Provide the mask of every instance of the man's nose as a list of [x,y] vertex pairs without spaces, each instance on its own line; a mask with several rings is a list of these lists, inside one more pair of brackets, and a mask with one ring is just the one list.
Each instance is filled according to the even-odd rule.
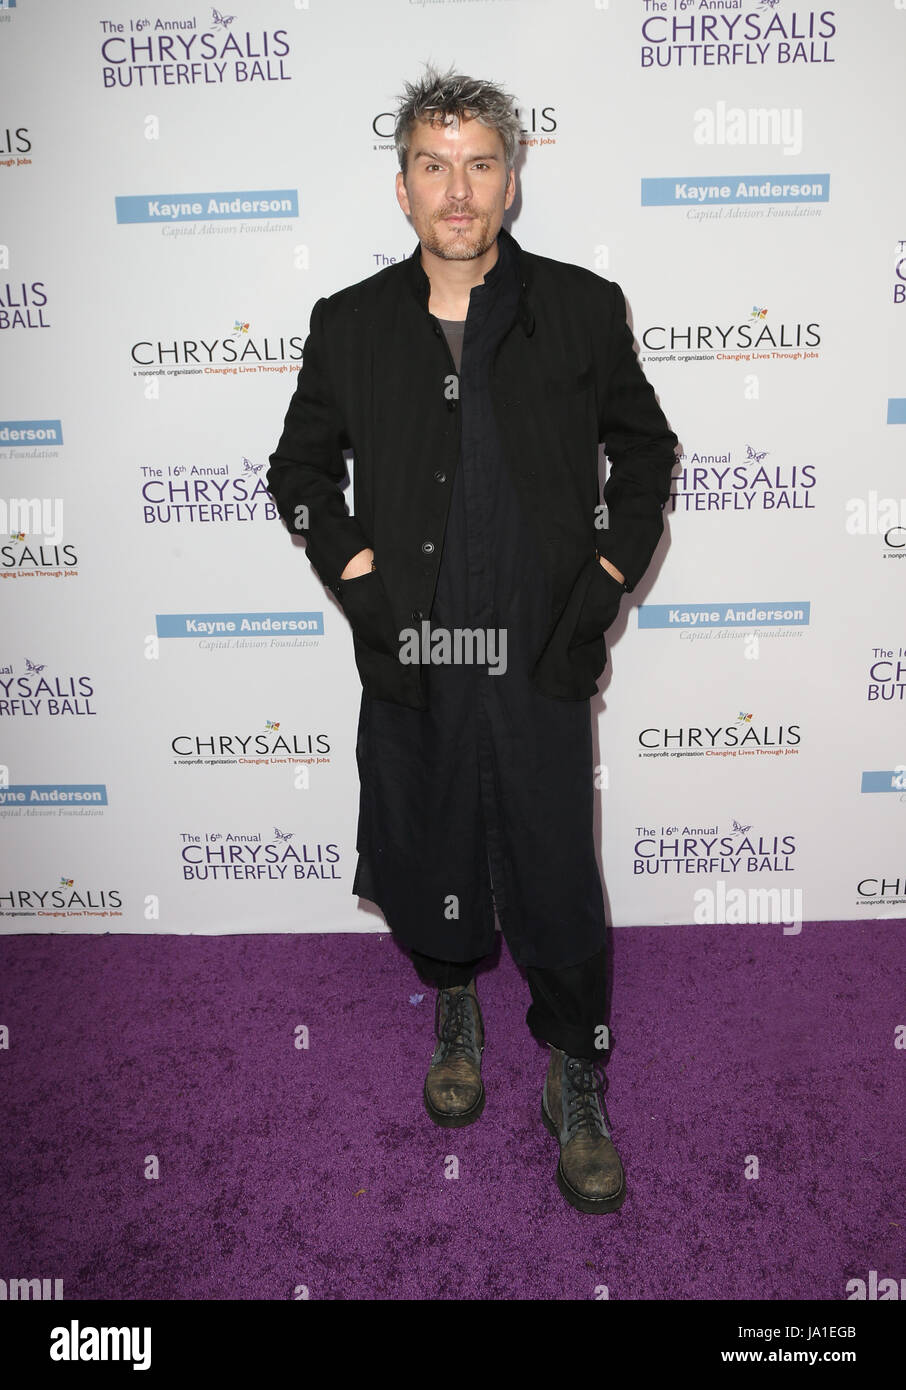
[[450,198],[458,200],[464,200],[470,197],[471,188],[466,169],[453,167],[448,178],[447,193]]

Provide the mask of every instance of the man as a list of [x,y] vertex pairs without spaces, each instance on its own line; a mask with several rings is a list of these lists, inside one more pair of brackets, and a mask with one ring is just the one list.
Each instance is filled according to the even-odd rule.
[[[604,633],[647,567],[661,534],[676,441],[634,354],[621,290],[584,268],[525,253],[501,223],[514,198],[519,125],[512,97],[491,83],[428,68],[422,82],[407,86],[396,122],[397,200],[420,238],[410,258],[314,304],[298,382],[267,477],[286,525],[306,536],[308,558],[349,618],[363,693],[356,746],[361,791],[354,892],[378,904],[423,981],[436,987],[434,1052],[423,1089],[427,1113],[442,1127],[469,1125],[482,1113],[484,1027],[473,974],[494,946],[494,908],[512,954],[527,973],[532,1002],[526,1021],[534,1037],[551,1048],[542,1095],[542,1121],[559,1140],[558,1189],[575,1208],[592,1213],[615,1211],[625,1198],[624,1172],[601,1107],[597,1066],[607,1045],[604,906],[593,836],[594,772],[589,699],[606,661]],[[603,493],[609,526],[604,530],[598,475],[598,441],[605,441],[612,468]],[[354,453],[354,516],[343,500],[344,448]]]

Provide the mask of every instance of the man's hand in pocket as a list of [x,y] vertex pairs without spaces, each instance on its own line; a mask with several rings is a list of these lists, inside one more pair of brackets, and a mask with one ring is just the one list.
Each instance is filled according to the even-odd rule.
[[373,549],[367,548],[357,553],[347,564],[339,577],[343,580],[359,577],[371,571],[373,562]]

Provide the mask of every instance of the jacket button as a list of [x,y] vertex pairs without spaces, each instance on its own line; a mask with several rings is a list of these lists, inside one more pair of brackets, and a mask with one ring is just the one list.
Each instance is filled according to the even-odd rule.
[[457,409],[458,402],[453,399],[449,399],[447,402],[448,411],[452,412]]
[[434,543],[430,541],[426,541],[421,544],[421,549],[424,554],[432,554],[435,548]]
[[446,480],[446,474],[442,472],[435,472],[434,477],[435,481],[439,483],[444,483]]
[[413,621],[420,621],[423,616],[422,610],[416,609],[411,611],[411,617]]

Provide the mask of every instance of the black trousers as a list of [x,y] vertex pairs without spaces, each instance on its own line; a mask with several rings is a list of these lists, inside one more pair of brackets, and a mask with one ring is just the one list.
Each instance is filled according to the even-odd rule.
[[[605,949],[577,965],[558,968],[525,967],[532,1001],[526,1016],[526,1022],[532,1035],[539,1041],[558,1048],[570,1055],[594,1061],[602,1061],[606,1044],[609,1036],[604,1023],[606,980]],[[484,957],[468,962],[448,962],[434,959],[411,949],[409,953],[422,982],[440,990],[468,984]]]

